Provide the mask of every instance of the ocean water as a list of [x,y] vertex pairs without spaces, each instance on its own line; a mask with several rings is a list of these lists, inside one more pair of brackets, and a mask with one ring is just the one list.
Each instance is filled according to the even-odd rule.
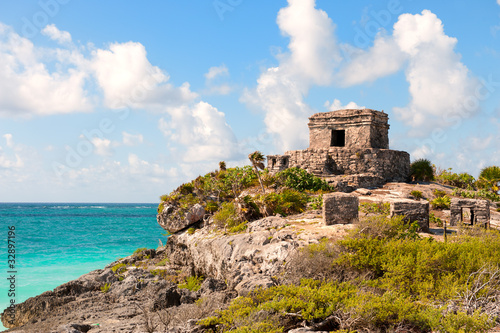
[[[156,223],[156,212],[157,204],[123,204],[33,203],[0,203],[0,295],[0,309],[5,309],[12,298],[18,303],[49,290],[93,270],[102,268],[116,259],[132,254],[134,250],[141,247],[152,248],[158,247],[159,241],[166,242],[165,231]],[[15,229],[15,255],[14,269],[9,267],[8,248],[9,227]],[[8,279],[10,275],[15,275],[15,298],[9,296],[10,283]],[[14,270],[14,274],[8,272]]]

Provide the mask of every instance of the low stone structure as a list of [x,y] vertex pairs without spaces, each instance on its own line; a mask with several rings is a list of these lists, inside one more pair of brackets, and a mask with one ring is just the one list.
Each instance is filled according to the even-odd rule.
[[417,222],[419,225],[421,231],[428,232],[429,230],[429,202],[424,200],[417,201],[413,200],[405,199],[400,199],[390,203],[390,217],[399,216],[404,216],[404,220],[410,223]]
[[339,192],[335,193],[323,195],[323,218],[326,225],[341,224],[346,224],[353,223],[358,221],[358,214],[359,200],[357,196]]
[[459,198],[452,198],[450,206],[451,219],[450,224],[451,226],[455,226],[460,223],[472,225],[480,224],[486,226],[484,227],[489,227],[490,217],[490,205],[488,200],[471,199]]
[[309,118],[310,146],[306,150],[288,151],[283,155],[267,155],[267,166],[271,173],[275,173],[291,167],[298,167],[323,178],[340,190],[348,191],[361,187],[370,187],[379,186],[390,181],[406,181],[409,175],[410,158],[408,152],[391,150],[389,149],[388,131],[389,127],[387,114],[383,112],[369,109],[349,109],[315,114]]

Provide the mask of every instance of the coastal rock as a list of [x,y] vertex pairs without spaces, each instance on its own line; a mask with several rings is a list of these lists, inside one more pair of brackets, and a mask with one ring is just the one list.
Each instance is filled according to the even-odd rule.
[[204,207],[200,204],[196,204],[192,206],[187,210],[185,210],[175,205],[169,205],[165,206],[162,212],[157,215],[157,221],[159,225],[170,233],[173,234],[182,230],[202,220],[205,213]]

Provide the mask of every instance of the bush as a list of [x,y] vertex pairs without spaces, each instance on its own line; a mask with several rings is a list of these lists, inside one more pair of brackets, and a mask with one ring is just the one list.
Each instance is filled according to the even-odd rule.
[[114,265],[111,269],[115,274],[119,274],[125,271],[126,269],[126,264],[122,263],[121,263]]
[[414,190],[410,192],[410,195],[414,197],[417,200],[421,200],[419,199],[423,198],[422,192],[417,190]]
[[184,283],[179,284],[178,287],[182,289],[187,289],[195,292],[199,290],[201,286],[203,279],[202,277],[192,276],[190,276],[186,278]]
[[187,231],[189,235],[191,235],[195,233],[195,228],[192,227],[187,230]]
[[323,201],[323,196],[322,194],[318,195],[319,196],[309,198],[309,200],[311,208],[317,210],[322,209]]
[[477,199],[486,199],[490,200],[494,202],[500,202],[500,195],[499,195],[487,190],[481,189],[477,191],[470,191],[458,189],[454,189],[452,193],[452,195],[458,196],[466,198]]
[[430,161],[426,159],[419,159],[411,163],[410,168],[410,178],[414,181],[424,181],[426,182],[434,180],[434,172],[433,167]]
[[332,189],[327,182],[316,176],[307,172],[306,170],[295,167],[283,170],[276,174],[275,178],[278,179],[278,182],[287,187],[299,191],[332,191]]
[[446,196],[446,192],[442,190],[436,189],[433,192],[434,196],[437,197],[442,197]]
[[219,205],[215,202],[211,200],[207,202],[205,206],[205,210],[210,213],[214,213],[215,212],[219,209]]
[[229,228],[234,227],[238,225],[243,222],[239,218],[236,206],[233,202],[224,202],[218,211],[214,214],[213,219],[214,223],[220,228]]
[[301,213],[305,210],[308,200],[308,196],[305,194],[295,190],[291,189],[286,189],[279,193],[270,193],[262,195],[257,196],[255,199],[256,204],[259,206],[259,210],[265,214],[265,215],[280,214],[284,216],[297,213]]
[[467,173],[462,173],[458,174],[451,172],[452,168],[448,168],[450,169],[441,172],[435,176],[435,180],[439,183],[446,185],[450,185],[464,189],[473,189],[475,182],[475,178],[471,175]]
[[107,293],[109,290],[111,286],[111,284],[110,283],[106,283],[103,287],[102,285],[100,289],[102,293]]
[[445,196],[439,197],[437,197],[430,202],[430,203],[434,209],[449,209],[450,207],[451,202],[450,198],[446,195]]
[[444,226],[444,222],[439,218],[435,216],[435,214],[431,212],[429,215],[429,222],[432,223],[436,224],[438,227],[442,227]]
[[368,202],[362,202],[364,203],[360,203],[359,208],[360,211],[366,214],[370,213],[375,214],[388,215],[390,211],[390,203],[386,202],[387,203],[381,202],[374,203]]

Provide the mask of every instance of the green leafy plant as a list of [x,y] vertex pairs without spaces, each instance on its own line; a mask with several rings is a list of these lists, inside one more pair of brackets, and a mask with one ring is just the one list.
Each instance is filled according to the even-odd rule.
[[214,214],[213,219],[214,223],[220,228],[229,228],[234,227],[242,223],[238,215],[237,209],[236,205],[232,202],[224,202],[218,211]]
[[440,172],[435,176],[435,180],[439,183],[446,185],[450,185],[464,189],[474,189],[475,185],[475,178],[471,175],[467,173],[463,173],[457,174],[458,173],[453,173],[451,168]]
[[210,213],[214,213],[215,212],[219,209],[219,205],[215,202],[211,200],[207,202],[205,206],[205,210]]
[[433,192],[434,196],[437,197],[445,197],[443,196],[447,195],[445,191],[437,189],[436,188]]
[[254,168],[256,174],[258,178],[262,191],[262,193],[265,193],[264,185],[260,176],[259,169],[264,171],[265,167],[264,164],[265,158],[261,152],[260,151],[256,151],[248,155],[248,157]]
[[163,259],[156,264],[156,266],[165,266],[169,261],[169,259],[167,258],[165,258]]
[[187,231],[189,235],[191,235],[195,233],[195,228],[192,228],[192,227],[187,230]]
[[311,208],[317,210],[322,209],[323,203],[323,196],[321,193],[320,195],[313,197],[312,196],[309,200]]
[[117,274],[124,273],[122,272],[126,271],[126,264],[123,263],[119,263],[111,267],[111,269],[113,272],[113,273]]
[[426,159],[420,159],[416,160],[410,164],[410,178],[414,181],[424,181],[426,182],[434,180],[434,172],[433,167],[430,161]]
[[390,203],[386,202],[379,202],[375,203],[369,202],[361,202],[358,209],[362,212],[366,214],[370,213],[375,214],[388,215],[390,211]]
[[429,215],[429,222],[431,223],[435,223],[438,227],[442,227],[444,226],[444,222],[440,218],[436,217],[434,213],[431,212]]
[[437,197],[430,202],[430,203],[434,209],[449,209],[450,207],[451,202],[450,198],[446,195],[445,196],[439,197]]
[[331,192],[332,188],[324,180],[309,173],[306,170],[295,167],[284,170],[276,174],[276,178],[280,184],[292,189],[299,191],[322,191]]
[[479,176],[478,182],[478,186],[482,188],[497,194],[500,188],[500,166],[490,166],[482,169]]
[[190,276],[186,278],[184,282],[178,285],[179,288],[183,289],[187,289],[191,291],[195,291],[195,292],[199,290],[201,286],[203,279],[202,277],[192,276]]
[[107,293],[109,290],[111,286],[111,284],[110,283],[106,283],[103,287],[102,285],[100,289],[102,293]]
[[410,195],[414,197],[415,199],[420,200],[422,198],[423,198],[422,192],[417,190],[412,190],[410,193]]
[[295,190],[291,189],[285,189],[280,193],[269,193],[264,195],[258,196],[255,199],[256,204],[259,206],[259,210],[265,214],[265,215],[280,214],[284,216],[288,215],[302,212],[305,210],[308,200],[308,196],[305,194]]

